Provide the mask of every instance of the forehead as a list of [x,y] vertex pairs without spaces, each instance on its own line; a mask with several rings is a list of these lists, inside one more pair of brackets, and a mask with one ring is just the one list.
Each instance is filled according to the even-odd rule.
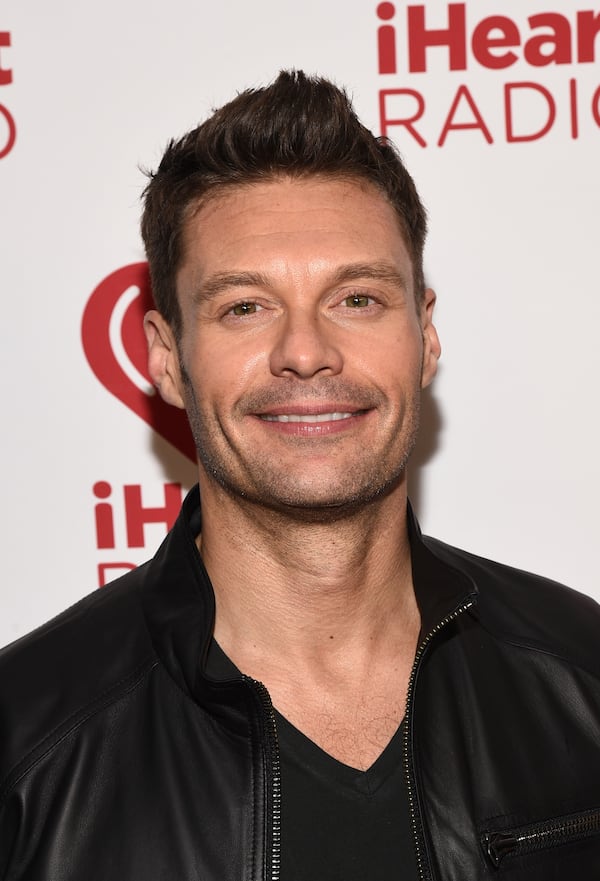
[[297,178],[283,177],[250,184],[228,186],[210,194],[189,217],[184,228],[183,254],[178,279],[180,283],[193,274],[195,286],[212,273],[234,270],[260,269],[268,271],[270,266],[285,264],[311,272],[339,261],[386,261],[396,264],[409,274],[411,261],[397,214],[385,195],[375,185],[363,180],[314,176]]

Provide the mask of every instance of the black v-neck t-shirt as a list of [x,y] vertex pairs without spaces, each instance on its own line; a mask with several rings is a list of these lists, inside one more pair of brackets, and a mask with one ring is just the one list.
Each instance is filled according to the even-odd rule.
[[[324,751],[276,712],[276,724],[280,751],[281,775],[281,881],[418,881],[418,877],[403,760],[403,724],[397,731],[384,751],[369,769],[363,772],[339,762]],[[214,640],[208,658],[208,673],[215,678],[228,678],[238,672]]]
[[417,881],[418,877],[408,804],[408,796],[403,764],[403,725],[399,728],[384,751],[369,769],[363,772],[341,763],[322,750],[277,713],[277,726],[280,745],[282,773],[282,852],[281,881]]

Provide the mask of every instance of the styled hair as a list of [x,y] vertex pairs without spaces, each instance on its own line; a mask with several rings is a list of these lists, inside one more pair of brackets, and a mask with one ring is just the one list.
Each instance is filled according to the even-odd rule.
[[151,174],[145,191],[141,229],[149,265],[152,289],[156,306],[178,336],[181,331],[181,314],[176,291],[176,276],[183,257],[183,235],[187,220],[200,208],[205,198],[223,188],[260,182],[286,176],[293,178],[320,175],[368,181],[383,193],[396,211],[413,266],[415,294],[419,300],[424,290],[423,251],[426,234],[426,214],[412,179],[393,144],[385,138],[375,136],[361,124],[346,93],[325,78],[307,76],[301,71],[282,71],[270,86],[246,90],[219,109],[203,123],[179,139],[170,141],[156,172]]

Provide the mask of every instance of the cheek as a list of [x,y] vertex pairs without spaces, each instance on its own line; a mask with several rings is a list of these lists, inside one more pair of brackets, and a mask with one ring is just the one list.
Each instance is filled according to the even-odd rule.
[[234,399],[247,390],[249,386],[258,384],[265,379],[268,372],[269,356],[266,347],[244,344],[237,340],[228,340],[221,342],[204,345],[200,342],[191,349],[187,361],[191,374],[193,384],[200,398],[211,398]]
[[246,385],[254,380],[258,380],[268,372],[270,352],[266,346],[259,348],[255,346],[251,348],[242,349],[233,355],[234,369],[235,378],[240,386]]
[[415,381],[420,382],[423,353],[422,339],[420,335],[414,334],[399,333],[388,339],[376,336],[371,341],[368,351],[355,351],[352,361],[357,368],[385,385],[410,384]]

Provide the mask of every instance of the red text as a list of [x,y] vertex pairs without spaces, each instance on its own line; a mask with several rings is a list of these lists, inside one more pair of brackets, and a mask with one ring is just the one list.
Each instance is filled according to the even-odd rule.
[[[0,160],[8,155],[13,148],[16,140],[16,124],[13,116],[10,111],[4,104],[0,103]],[[5,54],[3,50],[11,46],[11,37],[10,32],[0,31],[0,86],[8,86],[12,84],[13,80],[13,70],[5,65]]]
[[[94,506],[94,517],[96,545],[99,551],[144,548],[146,541],[146,527],[150,525],[159,525],[163,535],[171,529],[178,515],[182,501],[182,489],[179,483],[167,483],[162,486],[158,503],[149,504],[143,500],[142,486],[137,484],[123,485],[122,492],[113,497],[113,488],[108,481],[99,481],[93,485],[93,493],[97,501]],[[135,564],[129,561],[111,561],[98,563],[98,579],[101,586],[126,571],[135,568]]]
[[[522,25],[505,15],[493,15],[482,19],[473,26],[467,22],[466,3],[450,3],[441,26],[433,26],[431,6],[408,6],[406,12],[406,67],[409,73],[426,73],[433,53],[445,52],[450,71],[465,71],[471,59],[487,69],[505,69],[522,60],[535,68],[554,64],[595,63],[597,37],[600,32],[600,13],[591,10],[577,11],[572,22],[566,15],[554,12],[537,13],[527,17]],[[377,17],[385,23],[378,28],[377,43],[379,74],[393,74],[398,72],[399,61],[397,32],[393,21],[396,10],[392,2],[382,2],[377,7]]]
[[503,85],[500,101],[500,111],[503,122],[501,131],[494,127],[480,108],[476,97],[466,84],[458,85],[446,114],[433,120],[427,113],[426,97],[419,91],[411,88],[382,89],[379,93],[380,129],[382,135],[387,135],[394,129],[394,138],[401,143],[402,136],[408,136],[422,147],[428,147],[432,142],[441,148],[453,133],[469,131],[475,132],[489,145],[502,138],[508,143],[536,141],[544,137],[556,127],[575,141],[579,136],[581,120],[594,127],[600,128],[600,84],[585,102],[580,100],[576,79],[569,79],[563,91],[552,93],[546,86],[530,81],[509,82]]
[[[168,483],[163,486],[163,502],[155,506],[143,504],[141,485],[123,485],[123,495],[126,544],[129,548],[144,548],[144,529],[147,524],[164,524],[166,532],[171,528],[180,510],[182,499],[181,485],[177,483]],[[98,549],[115,548],[115,516],[113,506],[108,500],[112,493],[112,486],[107,481],[98,481],[92,489],[96,498],[103,500],[95,505],[96,540]]]

